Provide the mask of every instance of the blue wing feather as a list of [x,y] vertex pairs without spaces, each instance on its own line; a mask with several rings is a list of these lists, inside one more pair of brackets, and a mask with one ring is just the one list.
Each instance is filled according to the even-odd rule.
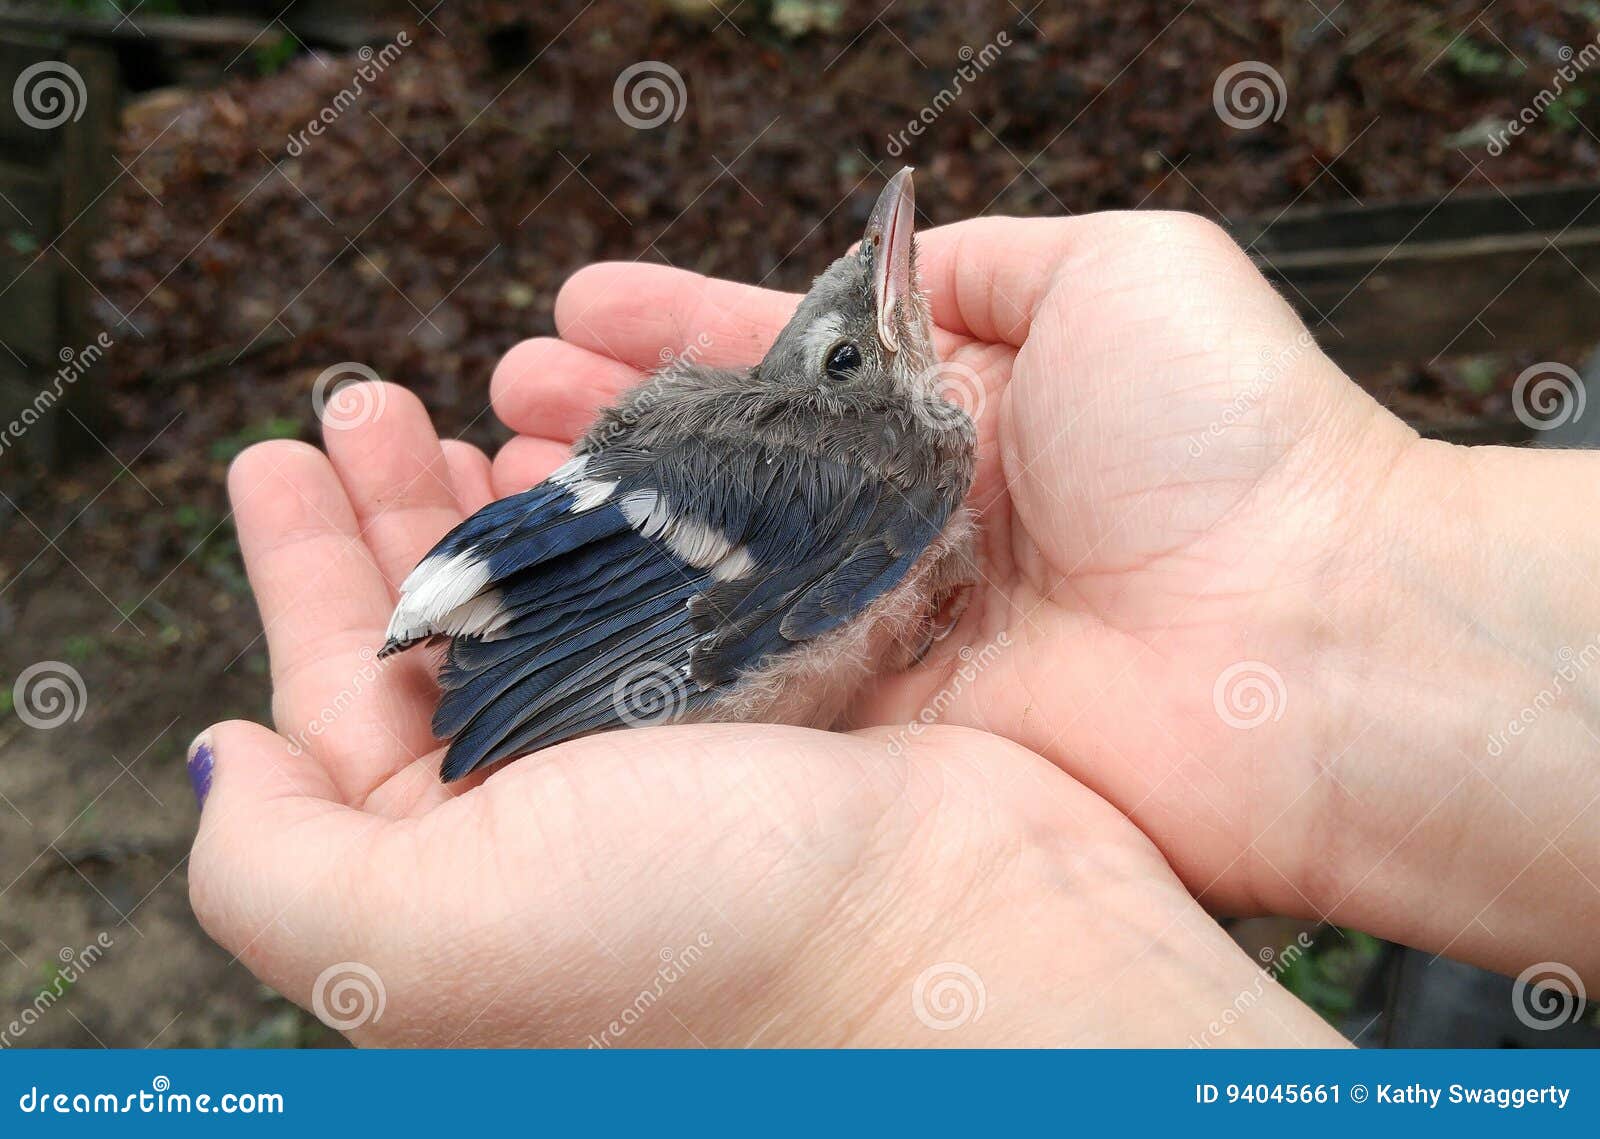
[[[530,704],[523,703],[524,692],[515,686],[501,689],[492,702],[451,741],[440,773],[446,781],[465,775],[476,768],[572,738],[596,727],[621,725],[615,692],[619,680],[633,662],[654,660],[659,657],[687,659],[687,649],[695,636],[685,621],[674,638],[659,626],[608,641],[602,652],[579,667],[562,670],[558,680]],[[698,691],[688,695],[696,707],[714,694]],[[591,722],[587,728],[574,726],[575,716]]]
[[[434,721],[435,734],[452,739],[441,774],[450,780],[489,763],[621,723],[615,690],[630,668],[652,661],[684,682],[675,710],[679,715],[701,710],[763,661],[844,624],[901,581],[957,505],[933,489],[914,499],[858,467],[806,453],[692,438],[658,454],[619,449],[590,454],[587,474],[612,488],[606,501],[579,511],[572,490],[553,481],[489,506],[454,529],[430,555],[470,554],[482,564],[501,619],[487,634],[454,637],[440,679],[443,693]],[[754,570],[726,579],[685,560],[659,534],[641,535],[618,504],[646,491],[673,517],[720,536],[754,561]]]
[[573,615],[569,628],[555,630],[555,635],[526,634],[516,639],[524,643],[514,652],[486,668],[463,667],[460,657],[453,657],[446,667],[445,692],[434,717],[433,728],[439,738],[453,736],[515,685],[518,706],[531,709],[537,700],[567,676],[586,667],[594,657],[621,639],[644,628],[660,638],[670,637],[691,627],[683,604],[702,584],[691,578],[643,600],[626,596],[619,601]]

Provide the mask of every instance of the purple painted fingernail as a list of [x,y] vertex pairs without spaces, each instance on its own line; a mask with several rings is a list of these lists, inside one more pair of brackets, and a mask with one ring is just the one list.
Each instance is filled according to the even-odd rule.
[[214,756],[209,733],[202,733],[191,746],[187,762],[188,775],[195,794],[198,806],[202,808],[211,789],[214,764]]

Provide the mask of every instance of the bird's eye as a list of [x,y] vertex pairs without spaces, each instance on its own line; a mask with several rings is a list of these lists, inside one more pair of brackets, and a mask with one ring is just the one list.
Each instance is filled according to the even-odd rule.
[[825,368],[827,376],[831,379],[838,381],[846,380],[862,363],[861,351],[854,343],[842,342],[831,349],[826,359]]

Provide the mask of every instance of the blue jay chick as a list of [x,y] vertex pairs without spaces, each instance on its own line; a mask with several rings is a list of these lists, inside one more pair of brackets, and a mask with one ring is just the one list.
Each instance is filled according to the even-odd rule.
[[911,169],[893,176],[871,213],[862,243],[822,272],[760,364],[744,371],[678,364],[656,373],[602,414],[565,464],[532,489],[484,507],[449,533],[404,581],[383,656],[432,638],[448,638],[433,731],[451,741],[440,773],[446,782],[493,763],[595,731],[671,720],[779,722],[828,727],[874,671],[910,667],[958,616],[972,581],[972,521],[962,505],[973,477],[975,429],[967,415],[940,399],[929,309],[916,284]]

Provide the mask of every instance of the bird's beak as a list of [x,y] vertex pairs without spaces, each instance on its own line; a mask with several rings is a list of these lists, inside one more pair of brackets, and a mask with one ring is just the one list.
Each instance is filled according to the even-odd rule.
[[913,286],[911,279],[911,254],[915,209],[911,167],[905,167],[891,178],[881,193],[870,215],[862,242],[862,256],[870,267],[879,339],[890,352],[899,351],[899,333],[894,319],[897,306],[902,298],[908,298]]

